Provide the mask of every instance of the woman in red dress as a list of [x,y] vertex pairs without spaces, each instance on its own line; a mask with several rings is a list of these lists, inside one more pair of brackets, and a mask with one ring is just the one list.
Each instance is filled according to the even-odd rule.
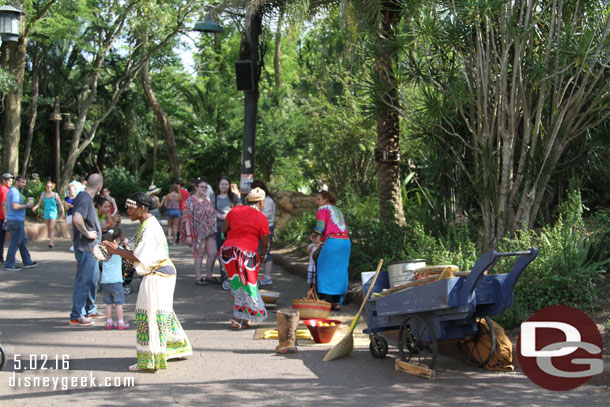
[[[251,322],[261,322],[267,318],[267,312],[257,287],[258,275],[262,258],[264,259],[269,249],[269,237],[270,233],[267,218],[261,211],[264,207],[265,192],[259,188],[253,188],[248,195],[246,205],[234,207],[227,215],[222,229],[223,233],[227,234],[227,238],[220,249],[220,259],[226,270],[231,286],[234,305],[231,327],[236,330],[247,328]],[[261,253],[259,258],[258,250],[259,240],[261,244]]]

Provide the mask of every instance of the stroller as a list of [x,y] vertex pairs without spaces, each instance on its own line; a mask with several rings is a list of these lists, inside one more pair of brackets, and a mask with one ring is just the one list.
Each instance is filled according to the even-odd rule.
[[131,284],[134,278],[135,268],[131,262],[124,259],[122,261],[123,285],[123,291],[125,295],[129,295],[133,292],[133,288]]
[[[6,363],[6,354],[3,348],[0,343],[0,371],[1,371]],[[1,333],[0,331],[0,335],[1,337]]]
[[227,273],[225,269],[221,267],[220,273],[221,279],[221,284],[222,288],[226,291],[229,291],[231,288],[230,279],[229,281]]

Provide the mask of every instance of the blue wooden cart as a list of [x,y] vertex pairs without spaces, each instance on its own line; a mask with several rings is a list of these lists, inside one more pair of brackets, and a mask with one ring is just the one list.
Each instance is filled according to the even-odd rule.
[[[495,334],[488,316],[499,315],[513,304],[513,291],[517,280],[528,264],[537,256],[538,251],[535,247],[525,251],[499,253],[495,251],[486,252],[477,261],[467,277],[458,277],[440,280],[423,285],[409,288],[383,296],[372,296],[367,302],[365,308],[367,327],[364,332],[369,334],[371,340],[370,349],[373,356],[379,358],[385,357],[388,351],[388,341],[384,332],[398,330],[397,344],[400,360],[417,364],[433,369],[437,358],[438,350],[438,341],[472,339],[476,341],[489,334],[491,346],[485,350],[483,355],[467,355],[467,359],[484,366],[492,358],[495,348]],[[487,274],[501,257],[518,256],[509,273],[493,275]],[[379,293],[389,285],[387,275],[380,275],[373,291]],[[370,281],[363,287],[366,293]],[[480,320],[485,318],[487,327]],[[481,348],[473,347],[481,353]]]

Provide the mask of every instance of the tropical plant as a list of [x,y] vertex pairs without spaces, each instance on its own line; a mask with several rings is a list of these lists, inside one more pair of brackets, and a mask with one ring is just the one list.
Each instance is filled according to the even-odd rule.
[[610,16],[605,2],[575,2],[564,0],[549,3],[536,1],[512,2],[490,0],[474,2],[441,0],[426,3],[405,25],[406,58],[401,65],[401,72],[421,86],[421,100],[410,103],[395,104],[396,108],[425,134],[437,140],[439,146],[450,151],[449,157],[469,186],[483,219],[483,244],[484,249],[496,247],[504,236],[524,227],[532,228],[548,192],[550,178],[558,169],[567,150],[581,142],[590,130],[608,117],[610,76],[608,72],[610,56]]

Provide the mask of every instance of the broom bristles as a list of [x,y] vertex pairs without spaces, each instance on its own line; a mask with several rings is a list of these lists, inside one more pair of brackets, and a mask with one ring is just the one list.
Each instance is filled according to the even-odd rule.
[[343,338],[340,342],[328,351],[323,360],[324,361],[328,361],[340,358],[351,354],[353,350],[354,343],[353,342],[353,336],[351,332]]

